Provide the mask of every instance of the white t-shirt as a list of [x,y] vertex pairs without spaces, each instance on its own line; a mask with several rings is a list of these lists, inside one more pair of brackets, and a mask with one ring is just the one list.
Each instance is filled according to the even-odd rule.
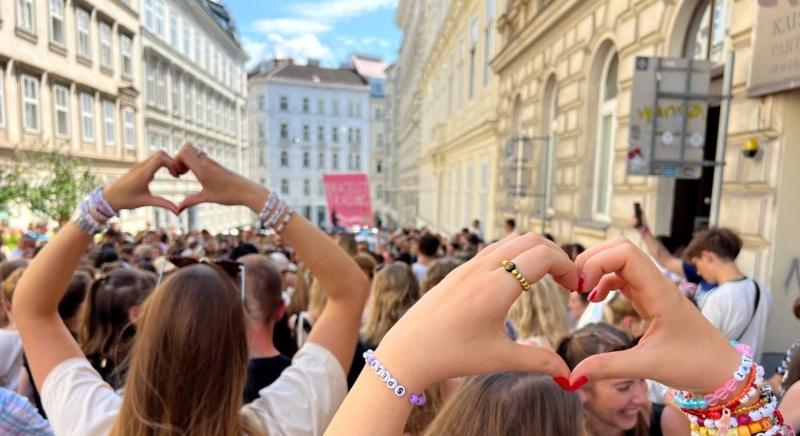
[[[260,398],[245,406],[271,436],[296,435],[322,435],[347,393],[346,375],[336,358],[325,347],[308,342],[294,357],[292,364],[274,383],[259,392]],[[73,358],[60,363],[48,374],[41,391],[42,402],[55,434],[60,435],[109,435],[122,404],[122,398],[106,383],[84,358]]]
[[419,262],[415,262],[417,263],[412,264],[412,270],[416,277],[421,284],[424,280],[426,276],[428,268],[427,266]]
[[19,383],[20,375],[23,364],[23,347],[19,333],[15,330],[0,330],[0,387],[4,387],[15,392]]
[[768,318],[771,311],[772,301],[771,291],[759,284],[760,292],[758,307],[754,316],[754,309],[756,289],[755,282],[749,278],[738,280],[725,282],[705,293],[698,299],[698,304],[704,316],[718,329],[730,339],[735,339],[752,347],[755,361],[760,361]]

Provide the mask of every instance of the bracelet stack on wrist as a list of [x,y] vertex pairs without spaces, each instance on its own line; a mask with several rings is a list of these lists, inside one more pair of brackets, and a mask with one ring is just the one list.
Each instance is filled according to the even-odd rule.
[[[673,398],[675,403],[688,417],[691,423],[692,436],[740,436],[759,435],[772,436],[793,434],[784,425],[782,416],[777,410],[777,399],[769,385],[764,381],[764,368],[752,362],[752,350],[748,345],[731,342],[742,355],[740,364],[731,378],[721,387],[712,393],[701,397],[685,392],[676,392]],[[733,397],[730,396],[741,386],[741,392]]]
[[102,187],[98,187],[81,202],[71,220],[81,231],[91,236],[95,235],[104,231],[108,220],[118,215],[118,212],[113,209],[104,197],[104,192]]
[[259,221],[266,227],[273,229],[276,233],[281,234],[293,215],[294,211],[287,205],[287,203],[276,194],[275,191],[271,191],[262,209],[259,214]]
[[[407,392],[406,388],[398,382],[376,357],[373,350],[370,349],[363,353],[363,357],[368,367],[372,369],[386,385],[397,397],[401,398],[405,396]],[[426,395],[423,393],[421,394],[410,394],[408,401],[413,405],[418,406],[422,406],[426,403],[427,399]]]
[[639,230],[639,231],[642,236],[646,236],[650,234],[651,233],[649,228],[647,225],[643,225]]

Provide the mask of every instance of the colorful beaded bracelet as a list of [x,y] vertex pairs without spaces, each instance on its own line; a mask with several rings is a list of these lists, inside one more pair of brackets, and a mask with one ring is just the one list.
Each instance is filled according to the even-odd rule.
[[706,409],[711,406],[715,406],[725,399],[735,391],[740,382],[745,380],[753,367],[752,352],[751,348],[744,344],[739,344],[735,341],[730,342],[742,356],[740,365],[734,372],[733,376],[724,385],[713,392],[702,397],[693,398],[691,394],[676,392],[674,396],[675,403],[682,409]]
[[759,394],[757,387],[763,383],[763,375],[760,379],[758,376],[759,372],[757,369],[750,371],[748,378],[744,384],[745,388],[738,394],[726,403],[698,410],[686,408],[681,410],[688,414],[703,417],[712,416],[719,413],[724,409],[731,409],[748,403],[751,399],[756,398]]
[[[385,383],[388,388],[393,391],[396,396],[400,398],[404,397],[407,392],[406,388],[398,382],[376,357],[373,350],[369,348],[363,355],[367,365],[378,375],[381,381]],[[412,405],[419,406],[423,406],[427,400],[426,394],[422,393],[420,394],[411,394],[408,400]]]

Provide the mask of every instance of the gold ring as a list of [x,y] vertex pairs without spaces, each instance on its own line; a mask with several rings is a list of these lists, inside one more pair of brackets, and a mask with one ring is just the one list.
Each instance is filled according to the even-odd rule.
[[527,279],[516,266],[513,262],[506,260],[502,260],[502,267],[514,277],[520,284],[524,292],[530,290],[530,284]]

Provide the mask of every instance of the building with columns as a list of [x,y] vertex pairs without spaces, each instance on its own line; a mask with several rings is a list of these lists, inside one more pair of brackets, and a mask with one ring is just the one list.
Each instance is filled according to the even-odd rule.
[[[135,162],[143,157],[147,150],[141,149],[143,112],[140,83],[143,72],[141,63],[138,1],[0,0],[0,123],[0,162],[11,162],[14,149],[37,151],[56,151],[76,156],[85,160],[100,183],[106,183],[122,174]],[[11,224],[25,228],[32,217],[25,210],[15,210],[12,214],[18,221]],[[133,226],[145,224],[135,217],[126,217],[126,222]]]
[[[192,142],[221,164],[234,171],[248,175],[250,153],[246,136],[246,72],[244,67],[247,57],[240,44],[234,23],[223,6],[213,0],[142,0],[140,13],[143,71],[138,82],[143,92],[143,133],[148,154],[162,148],[173,154],[185,142]],[[207,229],[214,233],[251,224],[251,214],[244,208],[201,203],[177,217],[166,211],[154,208],[144,212],[155,227],[175,227],[187,229]],[[163,171],[152,184],[152,193],[177,200],[201,188],[191,174],[175,180]]]
[[[737,262],[742,270],[772,291],[775,302],[766,343],[766,352],[784,352],[800,326],[789,310],[800,293],[800,234],[796,230],[800,192],[800,148],[793,143],[800,135],[800,91],[784,84],[779,91],[751,97],[756,35],[756,18],[764,13],[796,15],[800,8],[790,2],[774,2],[774,12],[759,9],[759,2],[724,0],[591,0],[507,0],[498,13],[497,28],[501,35],[492,66],[498,78],[498,151],[510,141],[531,137],[530,161],[532,169],[523,181],[535,191],[546,191],[548,182],[552,187],[545,203],[497,196],[498,220],[510,215],[517,218],[520,229],[539,231],[542,227],[560,242],[580,242],[588,247],[621,234],[639,242],[639,236],[630,226],[634,202],[641,203],[654,234],[670,235],[678,244],[685,244],[696,230],[708,225],[712,198],[713,167],[704,168],[700,180],[652,176],[627,175],[629,128],[637,113],[631,111],[631,97],[636,56],[654,56],[706,60],[711,62],[710,93],[721,95],[727,52],[735,52],[735,65],[732,71],[732,96],[724,161],[719,225],[736,230],[745,243]],[[717,133],[723,124],[720,98],[709,102],[705,143],[706,161],[716,158]],[[554,138],[550,152],[531,138]],[[742,153],[744,146],[756,142],[761,145],[758,153]],[[780,49],[792,51],[792,45],[780,45]],[[499,172],[509,170],[501,163]],[[783,74],[780,68],[771,74]]]

